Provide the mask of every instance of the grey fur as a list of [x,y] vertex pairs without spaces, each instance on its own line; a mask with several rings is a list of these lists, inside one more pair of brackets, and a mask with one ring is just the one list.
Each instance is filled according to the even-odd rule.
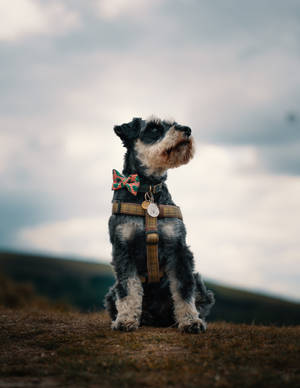
[[[159,283],[140,283],[139,276],[147,276],[145,234],[143,217],[118,214],[110,216],[109,225],[110,240],[112,244],[112,262],[116,275],[116,282],[106,295],[105,304],[112,320],[112,328],[122,330],[133,330],[142,325],[167,326],[178,326],[180,330],[186,332],[197,333],[206,329],[205,319],[214,303],[214,297],[212,292],[207,290],[200,275],[194,272],[194,260],[193,255],[186,243],[186,229],[182,220],[166,218],[158,219],[159,243],[159,259],[160,267],[164,267],[166,273]],[[142,184],[154,185],[162,182],[162,190],[154,196],[157,204],[175,205],[166,185],[168,162],[158,166],[156,159],[154,168],[140,159],[137,144],[145,145],[147,151],[172,141],[171,135],[189,144],[191,132],[190,128],[171,122],[154,119],[146,121],[135,117],[131,122],[114,128],[115,132],[121,139],[127,149],[124,162],[123,175],[138,173]],[[139,192],[136,197],[123,188],[114,192],[113,201],[142,203],[144,199],[144,193]],[[186,164],[183,153],[188,151],[184,142],[181,146],[170,150],[178,155],[179,165],[181,158]]]

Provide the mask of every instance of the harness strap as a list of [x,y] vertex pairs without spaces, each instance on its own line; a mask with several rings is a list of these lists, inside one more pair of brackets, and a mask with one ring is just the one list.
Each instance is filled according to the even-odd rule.
[[[148,283],[148,275],[146,276],[139,275],[139,277],[142,283]],[[164,267],[162,267],[161,269],[160,267],[159,274],[160,279],[164,276],[165,272]]]
[[[133,203],[126,203],[118,201],[113,201],[112,212],[114,214],[122,214],[140,216],[144,216],[145,218],[146,243],[147,261],[148,283],[152,283],[159,282],[161,277],[163,277],[164,273],[163,269],[159,269],[158,249],[159,235],[157,225],[157,217],[151,217],[146,210],[142,208],[141,204]],[[160,212],[158,218],[177,218],[182,219],[181,211],[179,207],[171,205],[159,205]],[[146,277],[140,276],[141,282],[146,282]]]
[[148,283],[159,282],[160,280],[159,262],[158,257],[158,248],[159,236],[157,228],[157,217],[152,217],[146,213],[145,218],[146,239],[147,259]]
[[[115,214],[120,214],[140,216],[144,216],[148,214],[146,210],[141,207],[141,204],[135,203],[129,203],[117,201],[114,201],[112,205],[112,213]],[[158,205],[159,207],[160,212],[158,218],[178,218],[182,220],[183,219],[181,211],[179,207],[172,205]]]

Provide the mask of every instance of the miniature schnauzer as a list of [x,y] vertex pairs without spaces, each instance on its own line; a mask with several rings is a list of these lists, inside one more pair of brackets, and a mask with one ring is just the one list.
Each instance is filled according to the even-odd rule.
[[[177,326],[182,332],[197,333],[206,329],[205,319],[214,303],[214,294],[205,287],[200,275],[194,272],[194,257],[186,243],[186,230],[182,219],[165,217],[157,218],[159,268],[164,269],[159,282],[149,282],[140,280],[148,278],[147,262],[145,219],[139,215],[113,214],[109,221],[110,240],[112,244],[112,262],[116,275],[116,282],[106,295],[105,304],[112,320],[112,329],[128,331],[137,329],[141,325],[164,326]],[[123,172],[119,180],[134,174],[135,181],[144,187],[160,187],[156,192],[150,193],[154,210],[162,205],[175,206],[165,182],[167,178],[167,170],[188,163],[194,154],[194,142],[190,128],[171,121],[166,121],[155,118],[144,120],[135,117],[131,122],[114,127],[114,131],[121,139],[126,149]],[[117,191],[117,185],[114,185],[113,203],[134,203],[140,207],[145,200],[145,191],[139,191],[133,182]],[[137,191],[133,196],[132,189]]]

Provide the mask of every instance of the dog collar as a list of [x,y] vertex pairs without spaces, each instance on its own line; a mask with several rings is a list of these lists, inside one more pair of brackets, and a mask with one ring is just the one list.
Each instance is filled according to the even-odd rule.
[[147,193],[148,192],[152,192],[154,194],[159,193],[162,189],[163,182],[160,183],[155,185],[141,184],[139,188],[139,192]]

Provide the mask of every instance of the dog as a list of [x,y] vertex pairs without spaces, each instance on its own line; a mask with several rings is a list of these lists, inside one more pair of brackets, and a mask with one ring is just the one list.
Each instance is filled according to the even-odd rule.
[[[187,164],[194,155],[194,141],[189,127],[180,125],[174,121],[167,121],[152,117],[149,119],[133,118],[131,122],[115,126],[114,131],[121,139],[126,150],[124,161],[123,175],[114,170],[115,179],[113,186],[113,206],[115,210],[109,220],[109,231],[112,248],[112,263],[116,276],[116,281],[105,297],[105,305],[112,321],[111,327],[115,330],[132,331],[142,325],[161,326],[177,326],[182,332],[197,333],[206,330],[206,318],[215,302],[213,292],[207,289],[200,275],[194,272],[194,260],[193,255],[186,243],[186,230],[178,209],[173,201],[166,184],[167,170]],[[149,261],[154,256],[157,260],[154,280],[150,281]],[[147,216],[150,223],[155,223],[154,229],[147,231],[145,227],[146,219],[143,214]],[[141,214],[129,213],[128,207]],[[152,243],[148,241],[149,233],[154,239]],[[156,212],[169,213],[163,217]],[[151,215],[146,214],[151,207]]]

